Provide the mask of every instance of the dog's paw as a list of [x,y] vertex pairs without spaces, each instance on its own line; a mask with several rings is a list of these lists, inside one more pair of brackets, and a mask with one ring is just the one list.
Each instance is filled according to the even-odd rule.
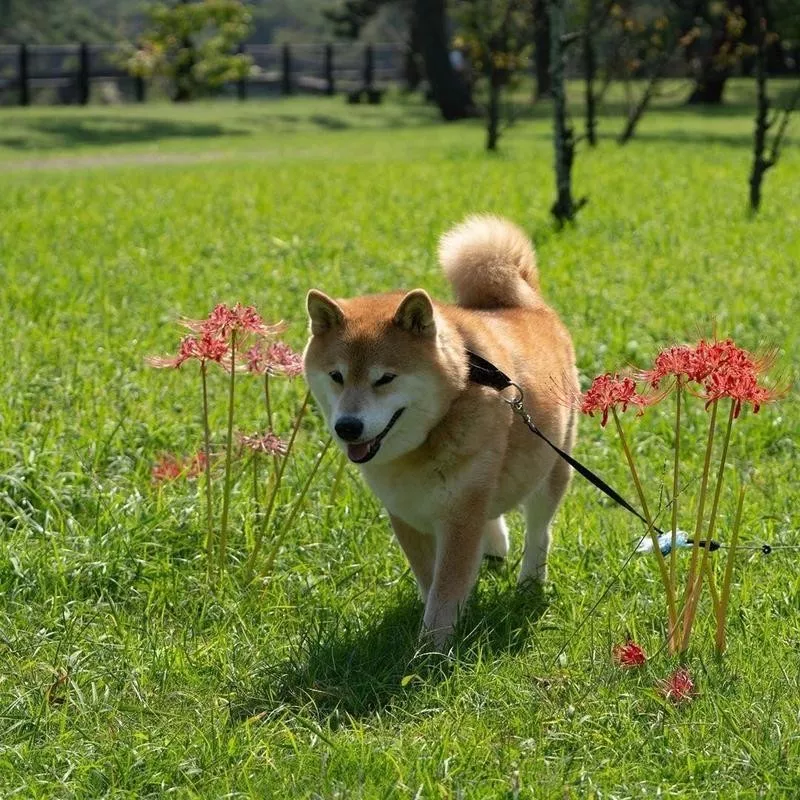
[[446,656],[450,655],[452,648],[454,632],[452,627],[445,628],[429,629],[423,625],[418,638],[418,654],[426,654],[431,655]]
[[495,572],[503,570],[507,563],[507,557],[489,554],[484,554],[483,559],[487,569]]
[[536,601],[547,603],[551,602],[555,596],[556,590],[556,586],[547,580],[543,581],[533,575],[523,580],[519,580],[516,587],[518,592]]

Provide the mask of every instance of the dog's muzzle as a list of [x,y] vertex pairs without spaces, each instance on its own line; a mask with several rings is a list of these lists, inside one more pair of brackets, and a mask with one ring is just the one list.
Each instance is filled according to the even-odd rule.
[[[376,455],[380,448],[381,443],[400,417],[405,409],[405,406],[396,411],[385,428],[373,439],[357,443],[349,443],[347,449],[348,457],[353,463],[364,464],[371,460]],[[338,434],[338,423],[336,429]]]

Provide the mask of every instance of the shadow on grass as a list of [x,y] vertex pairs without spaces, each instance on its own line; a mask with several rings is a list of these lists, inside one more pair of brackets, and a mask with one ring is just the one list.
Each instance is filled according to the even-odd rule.
[[278,133],[289,133],[306,130],[336,131],[351,130],[394,130],[404,128],[434,126],[444,124],[433,106],[414,104],[401,104],[393,103],[379,109],[369,108],[371,113],[361,116],[344,106],[337,109],[330,109],[332,113],[294,114],[279,113],[242,114],[235,118],[236,122],[250,126],[256,126],[262,130]]
[[72,147],[97,146],[144,143],[173,138],[206,138],[247,135],[246,131],[211,123],[177,122],[159,118],[144,118],[96,116],[89,115],[83,118],[68,116],[62,118],[49,116],[43,117],[33,117],[25,120],[26,128],[37,137],[33,140],[20,136],[0,137],[0,146],[21,150],[67,149]]
[[283,662],[265,667],[231,704],[231,719],[237,723],[256,716],[269,716],[273,711],[290,709],[321,722],[362,717],[381,711],[397,698],[446,678],[454,664],[467,665],[485,657],[487,653],[518,652],[529,642],[531,629],[546,611],[547,601],[541,588],[508,589],[495,580],[492,587],[484,587],[472,601],[459,626],[452,653],[448,656],[429,652],[418,638],[423,608],[416,598],[405,596],[396,605],[367,618],[330,617],[318,616],[305,631],[291,656]]

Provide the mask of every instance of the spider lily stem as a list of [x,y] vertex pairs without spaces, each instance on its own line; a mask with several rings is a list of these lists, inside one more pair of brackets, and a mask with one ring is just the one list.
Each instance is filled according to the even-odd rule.
[[696,517],[695,533],[693,539],[692,554],[684,596],[683,627],[681,645],[681,652],[685,652],[688,648],[690,631],[689,620],[693,590],[697,574],[697,565],[700,546],[701,530],[703,522],[708,484],[715,429],[717,408],[717,402],[713,402],[712,406],[708,432],[706,450]]
[[741,523],[745,492],[745,487],[740,487],[736,515],[727,556],[721,596],[717,612],[717,621],[715,641],[718,654],[723,654],[727,648],[726,635],[726,619],[731,589],[731,585],[734,561]]
[[200,366],[202,390],[202,413],[204,433],[206,493],[206,508],[207,528],[206,549],[207,575],[209,579],[213,579],[213,559],[214,543],[211,466],[209,415],[208,411],[207,368],[206,362],[202,361]]
[[332,437],[329,436],[325,444],[319,454],[306,480],[301,491],[297,497],[287,518],[282,524],[275,537],[272,547],[266,560],[265,565],[262,571],[262,575],[267,575],[270,571],[273,565],[281,544],[286,533],[290,528],[299,510],[302,505],[313,480],[332,442]]
[[642,485],[635,464],[633,454],[629,446],[619,419],[616,409],[612,407],[612,412],[616,427],[636,489],[648,527],[648,531],[652,539],[662,581],[667,595],[668,617],[668,641],[672,642],[677,632],[677,614],[675,604],[675,598],[670,581],[669,572],[665,558],[661,551],[653,519],[650,513]]
[[[687,609],[684,616],[684,625],[682,649],[685,651],[688,645],[702,590],[702,580],[705,573],[711,540],[714,534],[724,476],[724,472],[736,406],[735,400],[731,400],[730,410],[721,452],[714,494],[708,525],[708,530],[700,562],[700,567],[697,573],[688,598]],[[693,556],[696,550],[693,546]],[[702,524],[700,519],[697,524]],[[715,608],[719,604],[718,599]]]
[[224,569],[227,553],[228,529],[231,489],[231,476],[234,410],[236,349],[236,330],[231,332],[231,361],[228,406],[228,419],[226,445],[226,454],[223,496],[223,503],[219,542],[218,561],[220,571]]
[[285,470],[304,415],[310,400],[310,392],[306,392],[303,402],[297,414],[287,446],[286,451],[277,466],[271,492],[256,537],[254,545],[245,568],[245,581],[249,583],[252,578],[254,565],[262,547],[265,534],[270,521]]
[[[677,379],[676,404],[675,439],[673,482],[672,509],[671,544],[669,568],[669,578],[673,601],[676,596],[677,546],[677,534],[679,487],[680,438],[681,404],[682,385],[680,375]],[[675,619],[676,630],[672,631],[669,642],[671,652],[674,648],[676,637],[680,639],[680,632],[677,628],[679,619]]]

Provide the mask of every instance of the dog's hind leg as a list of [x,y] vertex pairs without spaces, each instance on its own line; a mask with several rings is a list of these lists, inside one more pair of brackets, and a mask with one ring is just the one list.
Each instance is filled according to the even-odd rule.
[[[524,507],[526,522],[525,547],[518,582],[522,584],[532,579],[543,584],[547,578],[547,561],[551,540],[551,521],[567,487],[569,479],[569,468],[564,462],[558,462],[551,473],[539,487],[524,500]],[[567,476],[559,475],[565,471]],[[566,470],[561,469],[562,463]]]
[[[518,581],[521,584],[531,580],[543,583],[547,580],[547,561],[551,540],[551,525],[553,517],[568,487],[571,477],[571,467],[559,457],[555,462],[548,476],[523,502],[526,519],[526,529],[524,553]],[[568,418],[562,448],[567,452],[571,451],[575,438],[577,412],[573,410]]]
[[483,555],[492,561],[503,561],[507,557],[509,549],[509,540],[507,527],[504,518],[501,516],[487,522],[484,528],[483,537]]
[[426,602],[433,578],[436,556],[436,541],[434,536],[420,532],[395,516],[390,515],[391,523],[396,536],[408,560],[417,582],[422,602]]
[[524,500],[524,506],[526,521],[525,548],[518,581],[521,584],[531,579],[542,583],[547,580],[547,561],[551,540],[551,525],[552,519],[568,487],[571,475],[571,469],[567,463],[560,459],[554,465],[552,470],[543,483]]

